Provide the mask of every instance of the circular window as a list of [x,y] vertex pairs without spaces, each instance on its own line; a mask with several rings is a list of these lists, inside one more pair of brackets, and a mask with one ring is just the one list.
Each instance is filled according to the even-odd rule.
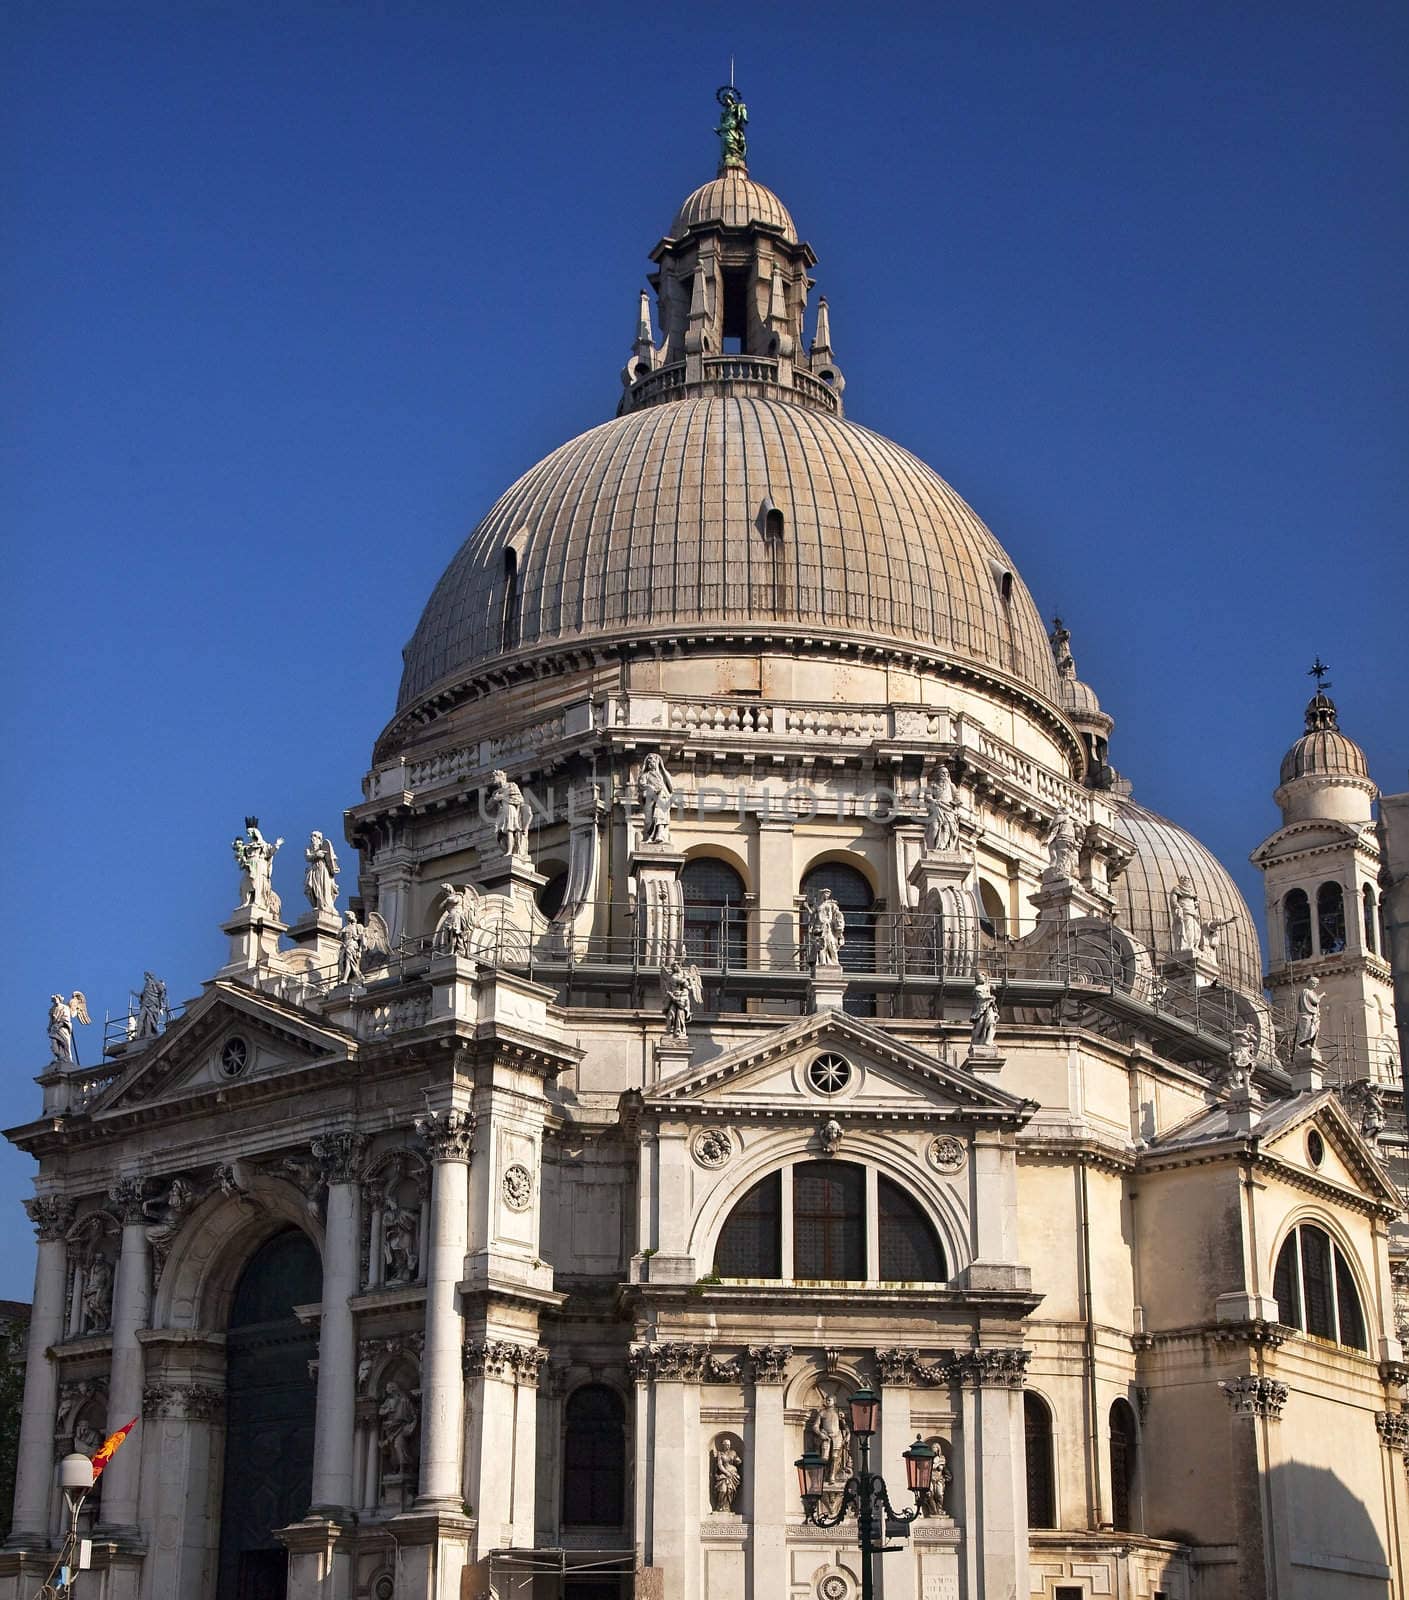
[[226,1077],[236,1077],[244,1071],[249,1061],[249,1048],[245,1040],[238,1036],[231,1036],[223,1045],[220,1057],[220,1070]]
[[840,1093],[851,1081],[852,1069],[846,1058],[834,1053],[826,1053],[815,1058],[806,1070],[809,1085],[820,1094],[833,1095]]
[[1313,1166],[1319,1167],[1323,1163],[1325,1152],[1324,1142],[1320,1132],[1313,1128],[1308,1134],[1307,1141],[1307,1149],[1309,1158]]

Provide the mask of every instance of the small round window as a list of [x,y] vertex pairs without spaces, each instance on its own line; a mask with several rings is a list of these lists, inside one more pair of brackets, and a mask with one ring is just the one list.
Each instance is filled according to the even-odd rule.
[[246,1040],[238,1036],[231,1036],[223,1045],[220,1057],[220,1070],[226,1077],[235,1077],[241,1074],[248,1065],[250,1053]]
[[852,1077],[852,1065],[843,1057],[834,1053],[826,1053],[819,1056],[812,1061],[807,1070],[808,1082],[815,1091],[824,1095],[836,1095],[846,1088]]
[[1324,1160],[1325,1148],[1323,1139],[1319,1131],[1313,1128],[1309,1133],[1307,1139],[1307,1150],[1309,1158],[1313,1166],[1319,1167]]

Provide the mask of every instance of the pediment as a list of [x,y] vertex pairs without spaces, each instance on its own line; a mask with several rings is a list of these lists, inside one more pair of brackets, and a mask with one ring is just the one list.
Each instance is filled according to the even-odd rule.
[[[1403,1201],[1389,1180],[1374,1151],[1345,1110],[1338,1095],[1328,1090],[1292,1103],[1274,1128],[1264,1123],[1259,1129],[1264,1154],[1312,1178],[1360,1193],[1371,1199],[1401,1209]],[[1320,1162],[1313,1160],[1312,1131],[1320,1135]]]
[[1333,819],[1316,818],[1289,824],[1277,830],[1259,845],[1250,858],[1254,864],[1263,865],[1272,861],[1360,841],[1364,825]]
[[330,1061],[356,1054],[356,1037],[273,996],[224,980],[216,980],[150,1044],[116,1053],[111,1060],[121,1074],[86,1110],[97,1117],[178,1100],[191,1095],[278,1076],[325,1059]]
[[[812,1118],[822,1109],[902,1117],[945,1113],[990,1121],[1025,1122],[1036,1106],[870,1022],[839,1011],[827,1011],[801,1019],[698,1066],[692,1065],[662,1080],[643,1096],[643,1107],[659,1115],[702,1106],[775,1116],[793,1109]],[[835,1058],[843,1067],[833,1072],[815,1065],[824,1058]],[[820,1085],[844,1072],[845,1081],[829,1091]]]

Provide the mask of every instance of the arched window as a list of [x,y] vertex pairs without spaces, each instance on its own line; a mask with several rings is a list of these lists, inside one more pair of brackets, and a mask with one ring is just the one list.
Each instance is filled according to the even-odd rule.
[[980,879],[978,885],[980,905],[980,929],[991,937],[1005,937],[1007,932],[1007,915],[1003,899],[996,887],[987,880]]
[[691,960],[706,968],[741,967],[746,963],[746,912],[742,904],[745,894],[744,881],[732,867],[714,858],[697,858],[686,863],[681,874],[686,950]]
[[1365,953],[1377,954],[1377,910],[1375,893],[1371,885],[1367,883],[1362,888],[1362,922]]
[[805,1163],[793,1169],[794,1276],[800,1279],[864,1280],[866,1275],[864,1168],[846,1163],[830,1160]]
[[[870,883],[860,871],[843,863],[825,862],[810,869],[800,884],[801,893],[810,903],[820,890],[829,889],[845,916],[845,941],[839,953],[843,970],[872,974],[876,969],[876,916]],[[851,1014],[876,1015],[875,993],[848,993],[844,1000],[844,1009]]]
[[1293,961],[1308,959],[1312,954],[1311,917],[1309,898],[1302,889],[1292,889],[1285,896],[1283,902],[1283,919],[1286,960]]
[[539,911],[550,922],[562,907],[569,879],[567,870],[560,870],[551,874],[548,879],[537,891],[536,900]]
[[1109,1432],[1113,1527],[1119,1531],[1134,1531],[1133,1511],[1137,1461],[1137,1427],[1132,1409],[1124,1399],[1118,1399],[1112,1404],[1109,1415]]
[[1314,1224],[1302,1224],[1293,1230],[1280,1250],[1274,1275],[1274,1295],[1277,1301],[1279,1320],[1306,1333],[1363,1351],[1368,1349],[1365,1318],[1349,1261],[1327,1232]]
[[1025,1391],[1023,1396],[1028,1524],[1030,1528],[1052,1528],[1056,1526],[1051,1413],[1045,1402],[1031,1391]]
[[880,1279],[889,1282],[942,1282],[948,1279],[943,1250],[918,1202],[897,1184],[882,1176],[878,1180],[878,1214]]
[[719,1277],[742,1278],[781,1278],[781,1173],[773,1172],[751,1187],[730,1214],[719,1236],[715,1254],[714,1271]]
[[501,618],[500,650],[507,651],[515,648],[519,642],[520,622],[519,561],[518,552],[512,545],[504,550],[504,591]]
[[566,1403],[563,1455],[562,1522],[568,1526],[620,1527],[625,1519],[626,1440],[624,1403],[619,1395],[606,1385],[590,1384],[575,1390]]
[[1343,952],[1346,942],[1346,927],[1342,886],[1334,881],[1321,884],[1317,894],[1317,929],[1320,954],[1327,955]]

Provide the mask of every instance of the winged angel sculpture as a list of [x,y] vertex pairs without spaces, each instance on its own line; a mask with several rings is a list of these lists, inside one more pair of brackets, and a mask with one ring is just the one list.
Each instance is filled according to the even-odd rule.
[[378,964],[389,956],[390,948],[387,924],[378,912],[370,912],[361,922],[354,911],[349,908],[340,936],[338,984],[361,984],[364,980],[363,965]]
[[52,994],[47,1029],[54,1064],[77,1065],[73,1029],[74,1022],[88,1026],[91,1021],[84,993],[76,989],[68,1000],[60,993]]
[[661,983],[664,1007],[666,1037],[683,1040],[687,1038],[688,1025],[692,1017],[694,1006],[703,1003],[703,984],[697,965],[687,964],[677,956],[662,968]]
[[480,893],[472,886],[457,887],[449,883],[440,885],[445,905],[435,927],[432,943],[433,953],[448,954],[467,959],[474,957],[482,907]]

